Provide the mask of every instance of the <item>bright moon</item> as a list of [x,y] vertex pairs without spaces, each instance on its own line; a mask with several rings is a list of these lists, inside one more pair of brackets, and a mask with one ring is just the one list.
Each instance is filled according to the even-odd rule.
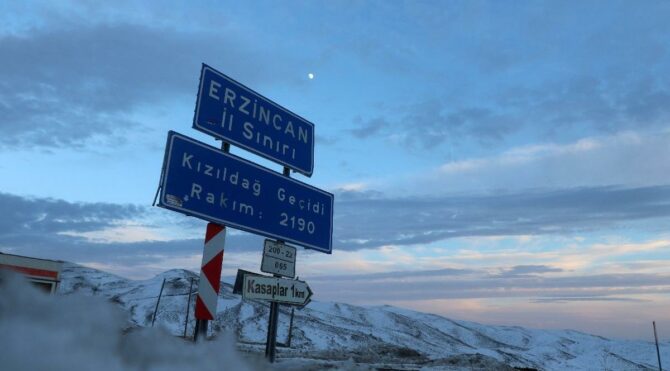
[[315,75],[312,73],[308,73],[308,77],[310,80],[314,79]]

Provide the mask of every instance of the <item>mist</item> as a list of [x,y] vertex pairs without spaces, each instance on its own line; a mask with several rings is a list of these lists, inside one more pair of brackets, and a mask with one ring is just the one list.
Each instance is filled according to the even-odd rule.
[[3,370],[21,371],[48,370],[96,370],[101,371],[124,370],[159,370],[163,371],[192,369],[203,370],[220,370],[224,368],[238,370],[264,370],[269,365],[260,356],[241,354],[236,350],[234,337],[230,334],[223,334],[210,341],[195,343],[175,337],[162,328],[141,328],[131,327],[127,314],[115,305],[100,298],[77,295],[57,296],[46,295],[25,282],[21,277],[0,271],[0,360]]

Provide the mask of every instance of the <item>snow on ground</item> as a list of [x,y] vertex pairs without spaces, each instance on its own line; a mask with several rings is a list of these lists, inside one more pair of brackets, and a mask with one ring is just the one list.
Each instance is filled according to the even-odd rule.
[[[466,321],[451,320],[440,316],[387,306],[363,307],[340,303],[311,302],[305,309],[296,310],[290,347],[282,346],[277,349],[278,361],[274,368],[315,370],[327,368],[360,369],[390,368],[401,369],[451,370],[532,368],[547,370],[588,370],[599,369],[622,370],[657,370],[655,348],[652,342],[612,340],[571,330],[551,331],[508,326],[488,326]],[[193,272],[172,269],[148,280],[134,281],[72,264],[65,264],[59,298],[24,296],[5,287],[1,302],[18,301],[17,308],[31,307],[30,301],[36,301],[35,307],[51,313],[44,320],[31,323],[11,306],[0,304],[2,349],[12,349],[20,354],[28,350],[13,343],[10,335],[19,331],[12,318],[21,317],[18,322],[29,329],[21,340],[42,336],[44,332],[59,334],[35,345],[53,350],[46,353],[46,364],[31,359],[30,367],[45,364],[69,365],[66,352],[54,361],[50,359],[63,350],[83,343],[85,351],[74,351],[72,357],[77,360],[86,353],[107,352],[101,359],[112,357],[101,370],[111,370],[120,365],[127,369],[174,369],[210,352],[220,353],[223,346],[244,367],[254,369],[268,366],[262,358],[270,306],[266,302],[242,300],[239,295],[233,295],[231,284],[222,284],[216,319],[210,326],[211,341],[200,347],[177,337],[183,336],[190,282],[195,279],[193,291],[197,290],[197,278]],[[277,342],[287,344],[291,307],[281,305]],[[163,278],[166,282],[156,317],[156,329],[149,329]],[[663,364],[670,364],[670,341],[662,344]],[[194,333],[193,297],[191,301],[187,339]],[[20,358],[0,354],[0,364],[16,365]],[[210,357],[213,363],[230,365],[230,360],[217,355]],[[88,338],[97,332],[106,340],[99,344]],[[147,340],[146,356],[139,361],[141,350]],[[167,365],[158,355],[169,352]],[[242,356],[235,352],[235,348],[243,350]],[[6,299],[13,295],[19,295],[18,299]],[[200,369],[209,369],[209,362]]]

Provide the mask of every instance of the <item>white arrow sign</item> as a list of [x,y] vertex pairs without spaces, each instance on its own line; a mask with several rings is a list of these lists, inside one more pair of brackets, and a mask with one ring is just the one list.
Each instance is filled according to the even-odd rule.
[[243,287],[243,299],[268,300],[288,304],[302,306],[306,305],[310,300],[313,293],[305,281],[293,280],[275,277],[269,277],[245,274],[244,278]]

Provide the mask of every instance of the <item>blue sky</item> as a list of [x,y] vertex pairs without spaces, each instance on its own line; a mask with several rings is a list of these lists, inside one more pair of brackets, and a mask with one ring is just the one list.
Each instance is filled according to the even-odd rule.
[[[169,268],[199,269],[205,222],[150,206],[157,187],[167,131],[172,129],[215,146],[215,140],[191,128],[201,62],[207,63],[316,124],[315,170],[312,178],[295,177],[336,194],[333,255],[300,250],[296,272],[315,288],[316,299],[372,305],[389,304],[487,323],[576,329],[614,337],[649,338],[651,320],[670,329],[670,106],[670,3],[662,1],[450,2],[161,2],[101,4],[85,1],[0,3],[0,251],[73,261],[134,278],[146,278]],[[238,268],[258,270],[263,238],[229,230],[223,275],[230,278]],[[234,147],[232,152],[276,170],[280,167]]]

